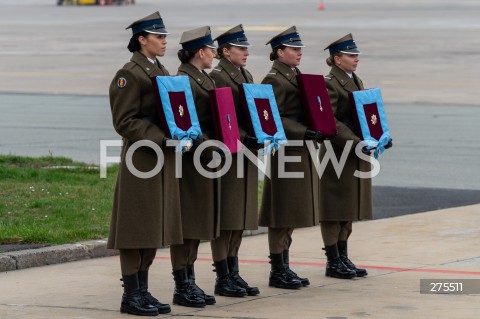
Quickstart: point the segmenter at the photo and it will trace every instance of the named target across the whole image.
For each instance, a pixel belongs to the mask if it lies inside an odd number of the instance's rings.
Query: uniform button
[[[147,66],[146,70],[149,71],[150,70]]]
[[[196,80],[200,82],[202,80],[200,78],[196,78],[198,79]]]
[[[231,74],[232,75],[234,75],[233,71]]]
[[[287,76],[289,76],[289,73],[286,73]]]

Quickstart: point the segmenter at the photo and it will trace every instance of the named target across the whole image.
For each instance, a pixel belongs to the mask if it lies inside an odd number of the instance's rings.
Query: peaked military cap
[[[335,53],[356,54],[361,54],[361,53],[356,45],[356,44],[351,33],[350,33],[335,41],[328,46],[323,50],[325,50],[329,49],[329,52],[331,56],[335,54]]]
[[[290,47],[305,47],[305,46],[301,41],[300,35],[299,35],[297,31],[296,26],[293,26],[275,36],[269,41],[265,44],[270,44],[272,48],[273,49],[281,45],[284,45]]]
[[[227,43],[232,45],[235,46],[244,47],[248,47],[252,45],[248,42],[248,41],[243,28],[242,24],[239,24],[220,35],[216,38],[213,40],[218,42],[218,46],[222,46],[222,45]]]
[[[165,27],[163,21],[159,12],[156,12],[136,21],[129,25],[126,29],[132,28],[132,35],[140,32],[145,31],[149,33],[160,34],[169,34]]]
[[[209,26],[204,26],[199,28],[194,29],[183,32],[182,37],[181,35],[180,43],[183,49],[188,50],[193,50],[201,48],[205,46],[215,49],[216,47],[212,39],[211,35],[211,31]]]

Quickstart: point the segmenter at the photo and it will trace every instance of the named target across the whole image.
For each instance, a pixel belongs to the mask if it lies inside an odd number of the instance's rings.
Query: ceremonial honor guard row
[[[370,171],[369,155],[377,155],[392,145],[379,89],[365,90],[362,82],[355,72],[360,53],[350,33],[327,46],[330,55],[326,62],[332,67],[329,76],[302,74],[299,69],[303,43],[294,25],[270,39],[272,68],[260,84],[254,84],[252,75],[246,68],[249,43],[241,24],[213,39],[208,25],[182,33],[178,55],[180,63],[176,76],[171,76],[157,58],[165,55],[167,31],[160,14],[156,12],[131,24],[132,34],[128,48],[134,55],[116,74],[110,86],[109,93],[114,128],[124,139],[114,199],[108,248],[119,249],[124,292],[120,312],[138,315],[153,316],[171,311],[170,306],[159,301],[148,292],[148,272],[159,247],[170,246],[172,270],[174,281],[173,304],[196,308],[216,303],[215,298],[196,285],[195,263],[200,240],[210,240],[216,278],[213,294],[230,297],[254,296],[260,293],[258,288],[250,285],[240,276],[238,255],[243,231],[257,229],[258,225],[267,227],[271,268],[268,286],[287,289],[297,289],[309,285],[309,279],[298,276],[289,266],[289,250],[295,228],[320,225],[327,258],[326,275],[346,279],[366,276],[368,271],[356,267],[348,258],[347,242],[352,230],[352,221],[372,218],[371,180],[354,178],[354,171]],[[243,161],[244,178],[238,178],[236,168],[242,146],[253,152],[265,147],[265,153],[274,154],[281,146],[287,156],[299,156],[301,161],[285,163],[285,172],[303,172],[303,178],[282,178],[278,174],[278,156],[272,156],[269,162],[271,177],[265,178],[261,208],[258,216],[258,169],[250,160]],[[126,160],[127,152],[134,143],[146,140],[163,148],[164,168],[152,178],[141,178],[132,173]],[[195,168],[195,150],[210,140],[220,140],[228,147],[221,152],[231,152],[232,168],[219,178],[207,178]],[[318,175],[306,143],[288,147],[288,140],[308,141],[320,150],[320,159],[326,154],[325,140],[329,140],[336,155],[340,157],[349,141],[356,145],[364,141],[363,156],[358,156],[353,150],[349,151],[344,170],[338,178],[332,163],[328,164],[321,179]],[[138,171],[149,172],[157,166],[158,154],[150,148],[143,145],[134,152],[131,163]],[[210,145],[201,153],[200,161],[206,170],[219,148]],[[181,152],[182,178],[176,178],[175,152]],[[220,61],[208,75],[205,70],[212,68],[215,56]]]

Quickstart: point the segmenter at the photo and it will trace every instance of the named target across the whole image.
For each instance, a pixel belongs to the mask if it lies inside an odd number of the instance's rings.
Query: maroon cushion
[[[380,140],[381,137],[383,133],[382,125],[381,124],[380,115],[379,115],[377,103],[373,103],[369,104],[364,104],[363,106],[367,122],[369,128],[370,134],[374,139],[379,140]]]
[[[210,99],[215,127],[216,138],[221,141],[227,146],[231,153],[236,153],[240,150],[238,147],[237,140],[240,140],[240,137],[237,120],[231,87],[224,87],[210,90]]]
[[[174,116],[175,122],[180,129],[186,131],[192,126],[190,116],[187,105],[185,94],[182,90],[181,92],[168,92],[170,102]]]
[[[261,124],[263,132],[267,133],[269,135],[273,136],[277,132],[277,128],[274,120],[273,115],[270,104],[269,99],[263,98],[256,98],[254,99],[257,111]]]
[[[299,90],[302,97],[304,111],[308,127],[313,130],[322,132],[323,135],[328,136],[332,136],[337,133],[336,124],[324,78],[322,75],[308,74],[300,74],[296,76],[299,84]]]

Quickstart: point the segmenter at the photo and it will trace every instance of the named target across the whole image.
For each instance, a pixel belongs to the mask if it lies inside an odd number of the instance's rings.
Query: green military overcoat
[[[123,139],[120,164],[115,191],[108,244],[109,249],[127,249],[156,248],[171,244],[179,244],[183,243],[180,213],[179,183],[175,176],[175,157],[172,151],[164,150],[164,165],[162,170],[152,178],[137,178],[128,168],[125,160],[127,151],[133,143],[143,140],[151,141],[160,147],[165,134],[157,124],[159,118],[156,104],[154,91],[150,77],[168,75],[168,71],[157,60],[155,65],[148,61],[146,57],[137,51],[132,57],[131,61],[118,71],[111,83],[109,91],[111,109],[114,128]],[[157,164],[157,155],[151,148],[143,147],[137,149],[132,157],[134,167],[141,172],[150,172]]]
[[[182,155],[183,176],[180,180],[181,214],[182,218],[183,236],[188,239],[211,240],[219,236],[220,230],[220,178],[213,179],[204,177],[198,172],[194,166],[193,157],[193,152],[187,152]],[[184,75],[188,76],[199,122],[205,140],[214,139],[215,135],[213,118],[209,98],[209,90],[215,88],[214,82],[204,71],[200,71],[190,63],[182,63],[179,68],[177,75]],[[208,160],[202,162],[204,167]],[[202,158],[211,158],[208,156]]]
[[[303,172],[303,178],[278,178],[278,156],[271,157],[271,179],[265,177],[262,202],[259,221],[259,225],[277,228],[294,228],[318,225],[319,219],[319,205],[318,200],[319,180],[313,161],[304,142],[302,146],[286,147],[285,155],[300,157],[300,162],[286,162],[285,167],[285,172]],[[272,85],[284,129],[288,140],[298,140],[303,141],[307,128],[301,99],[295,74],[289,66],[276,60],[267,76],[263,79],[262,83]],[[301,73],[296,68],[296,73]]]
[[[250,230],[258,228],[258,168],[244,156],[244,178],[237,178],[237,154],[232,154],[232,165],[229,171],[221,177],[222,188],[221,191],[221,230]],[[238,85],[242,83],[253,83],[253,76],[245,69],[236,67],[229,61],[222,57],[219,63],[212,71],[209,75],[214,79],[216,87],[230,87],[232,90],[241,139],[245,138],[247,124],[245,121],[245,116],[241,101]]]
[[[354,147],[361,141],[354,131],[354,121],[348,94],[351,92],[363,89],[363,84],[359,77],[354,73],[352,79],[337,66],[333,66],[328,76],[325,77],[331,103],[336,120],[338,134],[331,142],[335,155],[339,159],[348,140],[352,140],[353,144],[339,179],[331,162],[327,165],[320,182],[320,221],[354,221],[372,218],[372,192],[371,179],[360,179],[353,175],[356,170],[366,172],[371,171],[371,164],[359,158],[355,153]],[[326,151],[325,145],[321,146],[321,161]]]

